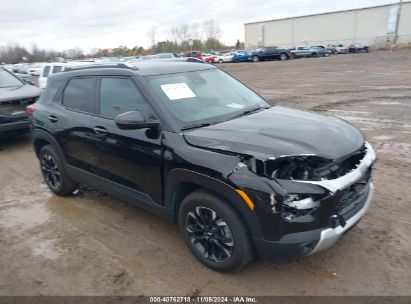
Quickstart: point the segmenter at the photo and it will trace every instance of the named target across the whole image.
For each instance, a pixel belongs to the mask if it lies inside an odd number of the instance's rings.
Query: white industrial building
[[[312,45],[324,45],[340,43],[346,45],[357,43],[372,46],[395,44],[411,46],[411,1],[401,1],[393,4],[341,11],[265,21],[248,23],[245,24],[245,47],[249,49],[261,46],[279,46],[289,48],[299,45],[311,46]]]

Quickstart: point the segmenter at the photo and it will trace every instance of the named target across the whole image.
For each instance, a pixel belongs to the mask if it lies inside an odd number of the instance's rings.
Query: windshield
[[[262,98],[235,79],[219,69],[206,70],[153,76],[145,77],[151,87],[159,97],[166,108],[178,121],[183,127],[205,123],[216,123],[224,121],[234,117],[246,111],[269,106]]]
[[[15,77],[11,74],[5,70],[0,68],[0,88],[22,86],[23,84],[19,79]]]

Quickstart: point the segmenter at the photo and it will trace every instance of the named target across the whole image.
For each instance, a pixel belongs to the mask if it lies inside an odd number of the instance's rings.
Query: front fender
[[[178,212],[178,208],[181,201],[176,200],[174,194],[180,184],[185,183],[193,184],[211,191],[222,197],[235,208],[236,208],[244,220],[252,237],[262,237],[262,230],[260,224],[254,211],[249,208],[248,206],[235,190],[237,189],[225,182],[209,176],[193,171],[186,169],[176,168],[169,172],[166,179],[167,181],[165,193],[165,207],[169,208],[174,211],[173,217],[176,218]]]

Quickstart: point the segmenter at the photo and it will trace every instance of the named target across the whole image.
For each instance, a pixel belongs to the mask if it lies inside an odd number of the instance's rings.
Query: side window
[[[140,111],[144,116],[147,119],[152,116],[150,108],[146,100],[130,78],[101,78],[100,95],[100,114],[108,118],[113,118],[122,113],[130,111]]]
[[[52,70],[52,74],[57,73],[62,71],[62,66],[54,66]]]
[[[85,112],[94,113],[94,96],[95,82],[95,78],[75,78],[70,80],[64,91],[63,96],[63,104],[69,108],[80,111]]]
[[[50,66],[46,65],[48,66],[45,66],[43,70],[42,77],[48,77],[50,69]]]

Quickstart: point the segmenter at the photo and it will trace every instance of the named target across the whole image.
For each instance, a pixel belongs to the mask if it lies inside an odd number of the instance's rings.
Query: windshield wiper
[[[263,109],[269,109],[265,107],[257,107],[255,108],[254,108],[244,111],[239,114],[232,117],[231,119],[234,119],[242,116],[249,115],[249,114],[257,112]]]
[[[182,127],[181,129],[182,131],[186,130],[190,130],[192,129],[204,127],[212,125],[209,123],[199,123],[201,124],[196,124]]]

